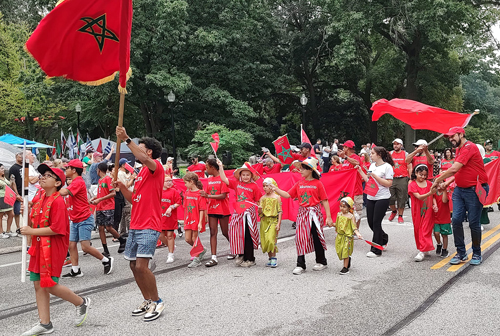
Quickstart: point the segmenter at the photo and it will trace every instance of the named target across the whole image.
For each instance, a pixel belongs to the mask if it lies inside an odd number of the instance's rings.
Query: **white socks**
[[[104,263],[108,262],[110,260],[108,258],[104,256],[102,260],[101,258],[101,262]]]
[[[80,269],[80,266],[72,266],[72,269],[74,273],[78,273]]]

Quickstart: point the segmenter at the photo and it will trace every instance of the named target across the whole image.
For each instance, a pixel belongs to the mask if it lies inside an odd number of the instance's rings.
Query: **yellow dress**
[[[353,250],[354,238],[353,240],[354,231],[357,230],[356,223],[354,217],[350,218],[346,217],[342,213],[338,213],[336,221],[336,229],[337,235],[336,239],[335,244],[336,251],[340,260],[346,259],[352,254]]]
[[[278,223],[278,214],[282,211],[281,207],[281,203],[280,199],[267,197],[263,197],[260,201],[260,207],[262,208],[261,215],[260,233],[261,241],[261,245],[263,253],[278,252],[276,244],[277,240],[277,236],[276,227]]]

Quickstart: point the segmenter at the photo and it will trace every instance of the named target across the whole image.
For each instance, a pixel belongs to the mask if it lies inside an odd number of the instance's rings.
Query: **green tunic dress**
[[[266,197],[260,199],[260,207],[262,208],[261,217],[260,232],[262,252],[265,253],[274,252],[278,252],[276,244],[277,240],[277,236],[276,227],[278,223],[278,214],[282,211],[281,206],[281,202],[279,199]]]
[[[341,213],[338,213],[336,221],[336,229],[337,235],[335,243],[336,251],[340,260],[346,259],[351,255],[353,251],[354,239],[353,240],[354,231],[357,230],[356,223],[353,216],[352,218],[348,218]]]

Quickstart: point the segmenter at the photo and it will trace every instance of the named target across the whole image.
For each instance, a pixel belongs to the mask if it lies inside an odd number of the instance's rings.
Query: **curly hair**
[[[144,137],[139,140],[139,144],[144,144],[146,148],[152,150],[152,159],[156,159],[160,157],[162,152],[162,148],[161,143],[157,140],[153,138],[148,137]]]

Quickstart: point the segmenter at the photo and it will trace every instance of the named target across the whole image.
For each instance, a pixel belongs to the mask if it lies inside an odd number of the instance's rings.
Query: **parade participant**
[[[431,155],[428,149],[427,141],[421,139],[414,143],[415,150],[412,153],[408,154],[405,160],[407,164],[412,164],[411,168],[413,168],[420,164],[424,164],[427,165],[429,173],[427,178],[431,180],[433,179],[434,159]]]
[[[435,194],[435,190],[431,190],[431,182],[428,181],[428,175],[431,171],[426,164],[418,164],[414,169],[408,188],[411,200],[411,210],[414,229],[414,236],[418,253],[414,258],[416,262],[421,262],[434,248],[432,238],[432,233],[434,225],[434,215],[432,209],[433,203],[433,199],[432,195]]]
[[[263,168],[263,174],[271,174],[280,173],[281,171],[281,165],[280,161],[276,158],[273,158],[270,157],[266,158],[264,167]]]
[[[173,182],[172,177],[166,174],[164,180],[162,195],[161,199],[162,215],[161,221],[162,225],[162,231],[159,238],[168,248],[169,251],[166,263],[174,263],[175,237],[174,230],[178,230],[178,224],[177,209],[181,204],[182,201],[179,193],[173,186]]]
[[[90,178],[91,188],[90,186],[89,192],[91,197],[94,197],[97,193],[99,178],[98,171],[97,167],[100,162],[104,162],[107,163],[110,159],[114,150],[114,146],[113,145],[112,149],[108,155],[103,160],[103,154],[97,151],[93,153],[92,158],[92,163],[88,171]]]
[[[85,155],[82,160],[84,167],[86,170],[86,172],[88,172],[93,162],[92,159],[93,154],[93,150],[92,149],[88,149],[85,154]]]
[[[185,240],[189,245],[193,246],[197,240],[199,232],[204,232],[207,205],[206,198],[202,197],[203,186],[197,175],[192,172],[188,172],[183,178],[187,190],[184,194],[183,208],[185,209],[184,214],[184,220]],[[207,250],[203,249],[203,251],[196,257],[192,261],[188,266],[190,268],[199,267]]]
[[[336,171],[340,171],[342,167],[339,156],[335,155],[333,155],[331,159],[331,165],[329,169],[329,172]]]
[[[358,170],[359,174],[366,183],[370,178],[374,180],[378,188],[375,195],[367,195],[366,215],[369,226],[373,233],[373,242],[382,246],[386,246],[388,242],[388,235],[384,231],[382,227],[382,221],[389,205],[390,197],[390,190],[393,180],[394,173],[393,169],[394,163],[390,154],[384,147],[376,146],[371,149],[371,159],[373,162],[368,170],[368,174],[365,174],[362,168],[358,165]],[[372,258],[378,257],[382,255],[382,251],[372,246],[366,256]]]
[[[491,140],[486,140],[484,144],[485,152],[486,150],[485,157],[490,159],[493,160],[498,159],[500,156],[500,152],[498,151],[494,151],[493,148],[493,144]]]
[[[352,140],[348,140],[342,145],[343,147],[341,155],[345,155],[344,161],[343,161],[341,170],[345,170],[355,168],[358,166],[362,165],[362,161],[360,157],[356,153],[355,148],[355,144]],[[362,178],[358,171],[356,178],[356,182],[353,199],[355,204],[354,209],[358,213],[357,220],[357,227],[359,228],[363,207],[363,195]]]
[[[77,246],[79,241],[83,252],[89,254],[101,261],[104,267],[104,274],[110,274],[113,268],[114,258],[105,256],[95,248],[91,246],[91,233],[94,227],[94,217],[91,213],[85,183],[81,176],[84,168],[82,162],[77,159],[69,161],[65,168],[66,177],[71,179],[71,183],[66,188],[62,188],[59,192],[62,196],[67,196],[66,200],[69,216],[71,221],[70,225],[69,246],[70,257],[72,268],[70,272],[62,276],[64,278],[71,278],[82,277],[83,273],[80,268],[79,263],[79,258]]]
[[[440,257],[445,258],[449,256],[448,247],[448,236],[452,234],[451,221],[449,203],[448,195],[446,186],[443,181],[439,186],[436,193],[433,198],[434,222],[434,235],[437,243],[436,254],[442,256]]]
[[[5,167],[0,162],[0,225],[3,224],[3,216],[6,215],[7,219],[7,231],[2,233],[1,238],[10,238],[10,235],[14,236],[15,233],[10,232],[11,227],[14,216],[13,207],[5,202],[4,199],[6,192],[7,187],[15,189],[15,180],[10,180],[5,177]],[[15,236],[17,236],[16,232]]]
[[[388,219],[389,221],[393,221],[397,213],[398,215],[398,224],[404,224],[403,214],[408,198],[408,186],[409,174],[412,170],[412,164],[405,161],[408,154],[403,148],[403,142],[400,138],[396,138],[393,142],[393,151],[390,153],[394,162],[394,175],[393,182],[390,188],[391,197],[390,200],[389,205],[392,212]]]
[[[23,166],[22,168],[23,160],[23,156],[22,152],[18,152],[15,156],[16,162],[10,167],[9,172],[10,180],[14,179],[15,184],[12,189],[16,192],[16,200],[13,207],[14,216],[14,220],[18,231],[12,232],[12,236],[16,236],[19,231],[20,225],[20,219],[22,196],[21,198],[23,187],[22,182],[22,178]],[[10,236],[11,231],[8,225],[6,233]]]
[[[100,178],[98,185],[97,195],[90,199],[90,203],[96,206],[96,223],[99,229],[99,233],[103,249],[103,255],[108,258],[110,257],[109,251],[107,245],[106,235],[105,230],[112,234],[113,237],[119,241],[120,245],[118,249],[118,253],[124,253],[126,243],[126,239],[120,236],[113,226],[114,225],[115,191],[112,186],[112,180],[110,176],[106,174],[108,167],[107,163],[101,162],[98,166],[98,174]]]
[[[259,237],[259,233],[257,223],[257,214],[255,208],[261,198],[262,194],[255,181],[261,177],[258,174],[247,161],[242,167],[235,170],[233,174],[236,180],[228,180],[223,169],[219,170],[221,180],[232,189],[235,190],[237,199],[234,212],[229,223],[229,235],[231,254],[237,255],[235,262],[236,266],[250,267],[255,265],[254,249],[258,249]],[[222,168],[222,162],[218,159],[217,164]]]
[[[158,294],[155,276],[148,267],[149,261],[154,255],[157,241],[161,231],[161,202],[162,188],[165,174],[162,164],[158,159],[162,151],[161,144],[156,139],[144,137],[136,144],[127,134],[124,127],[116,126],[116,136],[125,142],[137,160],[142,163],[142,167],[136,179],[133,193],[119,180],[114,185],[119,187],[123,195],[132,205],[130,228],[124,255],[125,259],[129,260],[134,277],[144,299],[142,304],[132,311],[133,316],[144,315],[144,321],[151,321],[160,317],[164,308],[164,303]]]
[[[320,175],[317,169],[317,160],[313,158],[302,161],[294,161],[293,165],[299,168],[303,179],[299,181],[291,188],[287,192],[273,186],[274,191],[282,197],[286,198],[299,199],[299,208],[297,218],[297,224],[295,240],[298,257],[297,258],[297,265],[293,272],[294,275],[299,275],[305,272],[306,268],[305,255],[314,251],[316,256],[316,263],[312,270],[319,271],[324,270],[327,266],[327,261],[325,256],[326,244],[323,233],[323,229],[325,222],[323,215],[320,208],[320,203],[324,207],[326,214],[326,225],[331,226],[333,225],[330,209],[326,192],[324,185],[319,181]]]
[[[187,169],[189,171],[194,173],[200,178],[205,178],[205,174],[206,166],[204,163],[199,163],[199,156],[195,155],[192,159],[192,165],[188,166]]]
[[[125,167],[125,163],[131,164],[126,158],[121,158],[119,161],[119,168],[117,178],[131,191],[133,190],[132,187],[137,176],[136,172],[130,173]],[[129,201],[124,197],[124,206],[123,206],[121,219],[119,225],[119,234],[124,237],[128,236],[129,227],[130,225],[131,205]],[[121,191],[117,190],[121,193]]]
[[[453,164],[454,163],[453,154],[451,149],[447,148],[444,152],[443,155],[443,159],[441,160],[440,167],[440,174],[444,172],[450,168]]]
[[[455,246],[457,250],[457,254],[450,260],[450,264],[457,264],[468,261],[464,240],[463,221],[467,210],[468,215],[469,225],[471,231],[473,255],[472,256],[471,265],[478,265],[482,262],[481,249],[481,231],[480,218],[483,207],[476,193],[476,186],[479,182],[488,194],[489,188],[488,183],[488,177],[485,171],[483,160],[477,146],[473,143],[465,138],[465,132],[463,128],[459,127],[453,127],[446,135],[454,148],[456,148],[456,155],[454,164],[435,181],[432,187],[436,190],[440,182],[454,175],[456,187],[453,192],[453,209],[452,226]]]
[[[274,268],[278,266],[277,262],[276,253],[278,252],[277,245],[277,236],[280,230],[282,215],[282,211],[281,198],[273,191],[272,187],[278,187],[277,182],[272,178],[265,178],[263,182],[263,188],[265,193],[260,199],[258,208],[261,221],[260,229],[261,247],[263,253],[268,253],[269,260],[266,266]]]
[[[31,256],[29,264],[30,280],[34,282],[39,319],[39,323],[29,330],[22,334],[26,336],[48,334],[54,331],[50,315],[50,294],[72,303],[76,308],[75,326],[81,326],[86,319],[91,300],[87,297],[83,298],[77,295],[67,287],[58,284],[62,269],[68,249],[69,221],[65,203],[59,192],[65,180],[65,173],[60,168],[51,168],[42,163],[37,169],[41,176],[39,180],[42,191],[32,207],[31,216],[33,227],[23,226],[20,230],[22,235],[33,235],[33,243],[28,252]]]
[[[340,211],[337,215],[336,221],[333,225],[336,229],[337,234],[335,244],[336,252],[340,260],[343,260],[343,267],[339,273],[342,275],[348,274],[351,266],[351,256],[353,251],[354,241],[353,236],[355,233],[358,239],[363,239],[356,226],[356,220],[353,213],[354,201],[349,197],[343,197],[340,202]]]
[[[205,265],[207,267],[211,267],[218,264],[217,253],[217,242],[218,226],[220,225],[222,233],[229,242],[229,219],[230,215],[229,200],[229,190],[227,185],[221,179],[219,170],[224,169],[216,163],[216,159],[208,159],[206,162],[207,174],[212,176],[208,178],[207,188],[200,194],[207,199],[208,203],[207,208],[208,218],[208,222],[210,230],[210,241],[212,257]],[[227,259],[231,260],[234,259],[235,255],[230,254]]]

